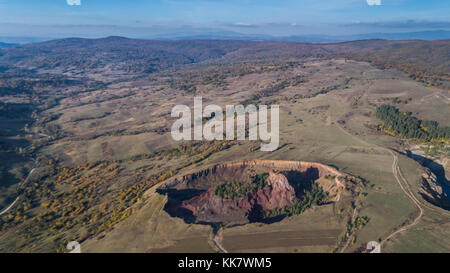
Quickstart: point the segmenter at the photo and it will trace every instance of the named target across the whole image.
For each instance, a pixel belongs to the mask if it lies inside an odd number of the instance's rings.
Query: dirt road
[[[20,194],[8,207],[1,212],[0,211],[0,216],[4,215],[5,214],[10,210],[12,209],[19,199],[20,198]],[[31,170],[26,178],[22,183],[21,185],[23,185],[27,183],[31,176],[36,170],[38,168],[37,163],[36,163],[35,167]]]
[[[223,239],[222,234],[223,230],[221,229],[219,229],[213,237],[213,240],[215,244],[219,249],[222,253],[228,253],[228,251],[221,245],[222,237]]]
[[[400,169],[398,165],[398,158],[396,154],[390,150],[388,149],[389,153],[390,152],[394,159],[392,166],[392,171],[398,183],[403,191],[406,195],[414,204],[417,208],[419,212],[418,216],[414,219],[412,223],[400,228],[389,235],[384,239],[380,242],[380,247],[381,247],[389,240],[398,234],[411,228],[417,224],[423,215],[423,209],[420,202],[417,199],[408,187],[407,188],[408,183],[405,178],[401,175],[399,175],[400,171]],[[402,183],[402,179],[405,184],[404,186]]]
[[[423,215],[423,210],[421,202],[415,197],[413,193],[409,187],[406,179],[401,173],[400,168],[398,165],[398,156],[390,149],[377,145],[373,144],[369,144],[369,143],[353,135],[340,126],[338,126],[342,131],[356,140],[361,143],[368,145],[373,145],[384,150],[389,152],[393,158],[392,168],[392,172],[397,182],[402,190],[405,194],[414,204],[417,208],[419,212],[418,216],[414,218],[412,223],[402,227],[399,229],[393,232],[387,236],[380,242],[380,247],[388,241],[398,234],[411,228],[417,224]],[[345,251],[349,244],[351,237],[349,237],[345,245],[341,251],[342,254]]]

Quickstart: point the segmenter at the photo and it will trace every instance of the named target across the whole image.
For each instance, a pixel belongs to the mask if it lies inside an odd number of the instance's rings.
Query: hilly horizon
[[[446,30],[427,30],[429,31],[411,32],[381,33],[365,33],[349,35],[331,35],[319,34],[297,35],[277,36],[258,34],[248,34],[229,31],[215,31],[201,32],[203,31],[188,33],[190,32],[177,32],[161,34],[147,37],[137,37],[116,36],[119,37],[125,37],[130,39],[147,40],[231,40],[254,41],[267,41],[294,42],[317,43],[333,43],[360,40],[382,39],[387,40],[423,40],[427,41],[440,40],[445,40],[450,39],[450,31]],[[14,36],[4,37],[0,36],[0,42],[11,44],[8,46],[31,43],[36,43],[53,40],[72,38],[98,39],[110,37],[108,34],[103,37],[62,37],[56,38],[42,37],[12,37]],[[110,35],[114,37],[115,35]]]
[[[449,55],[445,53],[449,44],[450,40],[426,41],[415,40],[409,41],[396,41],[376,39],[349,41],[333,43],[311,43],[272,41],[239,41],[231,40],[227,41],[189,40],[151,40],[133,39],[116,36],[111,36],[104,38],[93,39],[81,38],[66,38],[30,44],[9,48],[4,48],[0,60],[6,65],[16,65],[21,63],[35,68],[56,69],[63,67],[67,70],[99,67],[104,63],[114,60],[115,69],[123,74],[129,71],[150,73],[184,64],[197,63],[209,60],[243,60],[247,58],[275,58],[281,60],[287,60],[293,56],[312,56],[317,57],[334,55],[372,62],[379,67],[387,67],[391,66],[408,73],[415,78],[420,78],[428,83],[448,86],[449,79],[450,59]],[[101,59],[94,57],[98,50],[104,52]],[[92,56],[88,62],[77,63],[88,56]],[[68,54],[72,57],[62,58]],[[16,57],[20,57],[17,64]],[[56,58],[59,62],[52,62]],[[424,54],[415,54],[422,51]]]

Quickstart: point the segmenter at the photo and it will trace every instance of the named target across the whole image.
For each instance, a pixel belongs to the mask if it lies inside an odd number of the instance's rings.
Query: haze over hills
[[[308,42],[316,43],[339,42],[356,40],[373,39],[398,40],[425,40],[429,41],[436,40],[441,40],[450,39],[450,31],[444,30],[437,30],[433,31],[411,32],[389,33],[375,33],[359,34],[351,35],[331,36],[321,35],[299,36],[283,37],[279,40],[289,41]]]
[[[348,41],[370,39],[402,40],[426,40],[430,41],[435,40],[441,40],[450,39],[450,31],[444,30],[431,30],[433,31],[410,32],[386,33],[371,33],[347,35],[325,35],[317,34],[293,36],[276,36],[252,34],[252,35],[233,32],[217,32],[193,34],[185,33],[173,33],[162,36],[155,36],[154,39],[181,40],[244,40],[275,41],[289,41],[296,42],[319,43],[331,43]]]
[[[241,33],[233,31],[215,30],[210,30],[206,31],[202,30],[197,31],[187,30],[182,31],[170,32],[146,36],[141,35],[129,36],[128,37],[137,39],[158,40],[231,40],[254,41],[289,41],[296,42],[319,43],[332,43],[356,40],[373,39],[400,40],[425,40],[429,41],[450,39],[450,31],[446,30],[433,30],[413,32],[377,33],[367,33],[348,35],[329,35],[317,34],[301,35],[279,36],[264,34],[253,34]],[[55,39],[63,37],[54,37],[52,38],[35,36],[37,37],[4,37],[0,36],[0,41],[6,43],[21,44],[41,42]]]
[[[7,43],[1,42],[0,43],[0,48],[4,48],[8,47],[17,46],[18,44]]]

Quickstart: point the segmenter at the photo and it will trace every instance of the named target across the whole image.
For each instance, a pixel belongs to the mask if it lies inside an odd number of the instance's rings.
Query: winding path
[[[20,197],[20,195],[16,197],[16,198],[7,208],[0,212],[0,216],[4,215],[4,214],[8,213],[8,211],[12,209],[19,199]],[[21,185],[23,185],[27,183],[31,176],[36,170],[38,167],[37,161],[35,160],[34,159],[35,163],[35,167],[31,170],[26,178],[22,183]]]
[[[214,233],[213,240],[215,244],[219,249],[222,253],[228,253],[228,251],[222,246],[220,242],[222,238],[222,229],[221,229],[217,231],[215,235]]]
[[[417,208],[419,212],[418,216],[414,218],[412,223],[402,227],[388,235],[387,237],[380,242],[380,247],[395,236],[400,233],[409,229],[418,224],[419,221],[423,215],[423,210],[422,203],[416,198],[411,190],[408,186],[408,183],[406,179],[402,174],[399,166],[398,165],[398,157],[392,150],[375,144],[371,144],[355,136],[347,131],[339,125],[337,125],[343,132],[362,143],[369,146],[373,145],[384,150],[389,152],[393,157],[392,172],[397,182],[402,190],[405,194],[414,204]],[[342,254],[349,244],[351,236],[349,237],[344,247],[341,251]],[[402,179],[405,184],[405,187],[402,183]]]
[[[350,245],[351,239],[354,236],[349,236],[347,239],[346,243],[342,249],[341,249],[340,253],[344,253],[348,246]],[[357,208],[356,205],[353,211],[352,218],[352,224],[355,220],[357,211]],[[354,202],[357,203],[357,202],[358,201]]]
[[[389,240],[398,234],[409,229],[418,224],[419,221],[423,215],[423,209],[420,202],[417,199],[414,195],[409,188],[407,188],[402,184],[401,179],[407,185],[409,184],[408,183],[401,173],[398,164],[398,157],[395,153],[388,149],[386,149],[390,152],[394,159],[392,166],[392,171],[398,183],[403,191],[406,195],[414,204],[417,208],[419,212],[418,216],[414,219],[412,223],[405,226],[393,232],[380,242],[380,248],[384,244]],[[400,172],[400,177],[399,175]]]
[[[7,213],[15,204],[18,200],[20,196],[18,196],[8,207],[1,212],[0,211],[0,216],[1,216]]]

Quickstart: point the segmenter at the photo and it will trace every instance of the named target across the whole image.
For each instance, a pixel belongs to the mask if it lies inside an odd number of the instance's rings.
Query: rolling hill
[[[224,248],[231,252],[364,252],[367,242],[380,239],[385,252],[429,250],[439,252],[450,251],[448,211],[438,206],[445,197],[445,175],[435,176],[406,151],[417,151],[443,169],[439,162],[448,162],[448,147],[443,143],[434,143],[432,138],[413,139],[386,133],[403,125],[385,126],[376,111],[383,104],[395,105],[395,121],[424,120],[422,131],[434,128],[426,125],[449,126],[450,95],[447,89],[450,41],[405,41],[365,40],[323,44],[287,42],[223,41],[156,41],[110,37],[101,39],[70,38],[5,48],[0,51],[0,182],[0,252],[63,252],[68,241],[80,241],[84,252],[219,252]],[[180,104],[191,106],[197,96],[203,97],[205,104],[232,105],[253,103],[280,106],[280,146],[271,153],[260,151],[260,141],[173,141],[170,130],[174,120],[171,109]],[[221,211],[230,212],[229,218],[218,215]],[[268,181],[257,177],[268,173]],[[186,215],[195,217],[188,222]]]

